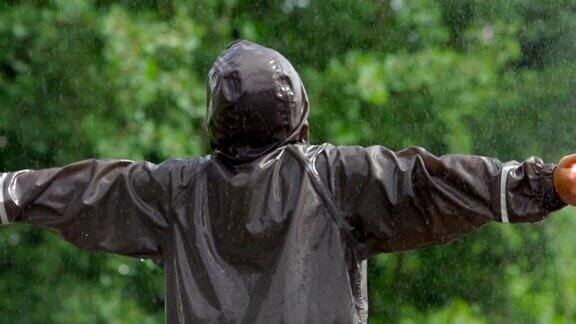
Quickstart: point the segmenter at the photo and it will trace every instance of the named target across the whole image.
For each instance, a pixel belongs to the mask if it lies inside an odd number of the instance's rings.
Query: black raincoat
[[[535,222],[564,206],[553,187],[553,166],[534,157],[522,163],[512,162],[504,163],[492,158],[464,155],[436,156],[418,147],[395,152],[381,146],[361,146],[308,145],[308,100],[303,84],[291,64],[276,51],[245,41],[234,42],[218,59],[209,74],[208,125],[211,133],[214,157],[172,159],[160,164],[122,160],[88,160],[57,168],[2,173],[0,177],[0,218],[3,223],[25,222],[56,230],[64,239],[81,248],[152,259],[164,268],[166,283],[166,318],[169,323],[361,323],[367,322],[366,259],[377,253],[407,250],[448,242],[489,222]]]

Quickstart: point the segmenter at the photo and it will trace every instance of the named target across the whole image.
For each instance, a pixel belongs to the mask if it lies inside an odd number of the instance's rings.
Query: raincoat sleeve
[[[399,152],[394,152],[382,146],[365,147],[328,147],[325,151],[326,162],[324,170],[329,186],[342,210],[366,247],[368,255],[380,252],[407,250],[447,242],[463,234],[471,231],[491,221],[508,223],[533,222],[541,220],[551,212],[566,206],[555,191],[553,180],[554,164],[544,164],[539,158],[531,158],[522,163],[513,161],[504,163],[492,158],[468,155],[446,155],[438,157],[419,147],[410,148]]]
[[[124,160],[100,160],[92,159],[71,164],[64,167],[36,170],[25,170],[0,174],[0,218],[3,224],[15,222],[29,223],[56,230],[64,239],[83,249],[111,252],[131,256],[157,258],[160,252],[162,236],[167,226],[167,215],[169,208],[168,191],[165,184],[169,181],[170,161],[157,166],[148,162],[135,162]]]

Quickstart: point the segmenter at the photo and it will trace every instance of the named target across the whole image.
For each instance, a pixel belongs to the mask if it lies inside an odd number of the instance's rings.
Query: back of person
[[[247,41],[236,41],[217,59],[209,75],[209,99],[207,121],[212,137],[212,145],[218,154],[197,164],[198,172],[183,172],[192,178],[186,185],[188,189],[173,209],[177,220],[171,241],[176,247],[165,262],[168,289],[178,289],[177,293],[167,293],[168,320],[173,322],[312,323],[338,322],[347,323],[366,321],[366,298],[360,286],[367,278],[360,276],[359,265],[338,227],[312,183],[308,168],[324,147],[308,146],[308,98],[299,76],[290,63],[277,52]]]
[[[278,52],[247,41],[236,41],[218,58],[209,74],[207,122],[214,154],[206,157],[171,159],[157,165],[143,161],[91,159],[56,168],[0,173],[0,222],[26,222],[55,230],[64,239],[80,248],[150,259],[164,268],[166,283],[166,318],[168,323],[367,323],[366,260],[377,253],[407,250],[448,242],[489,222],[533,222],[566,205],[555,190],[554,177],[556,165],[532,158],[520,163],[514,161],[503,163],[493,158],[453,154],[438,157],[417,146],[396,152],[381,146],[308,145],[308,99],[300,77],[289,62]],[[576,202],[575,178],[569,170],[576,161],[575,154],[561,161],[562,187],[570,202]]]
[[[252,163],[246,164],[232,170],[216,159],[208,158],[197,166],[198,172],[186,172],[192,179],[183,181],[187,187],[173,209],[175,221],[165,244],[167,251],[163,256],[166,279],[168,321],[176,323],[225,323],[357,323],[366,321],[365,264],[356,260],[348,238],[340,230],[313,184],[313,180],[297,156],[312,160],[325,146],[290,145],[276,150]]]

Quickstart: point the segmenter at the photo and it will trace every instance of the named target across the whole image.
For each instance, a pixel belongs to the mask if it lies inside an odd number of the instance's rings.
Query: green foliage
[[[204,122],[206,73],[216,56],[233,38],[244,37],[278,49],[287,56],[301,73],[311,98],[311,127],[313,142],[329,141],[335,144],[382,144],[395,149],[418,144],[437,154],[454,152],[490,155],[506,160],[538,155],[551,162],[573,149],[576,57],[576,1],[506,0],[487,1],[459,0],[322,1],[292,0],[251,1],[243,0],[200,0],[196,1],[20,0],[0,3],[0,169],[5,170],[50,167],[90,157],[145,159],[155,162],[174,156],[209,154]],[[370,262],[371,323],[411,323],[572,322],[576,320],[576,241],[570,233],[576,226],[573,210],[566,210],[538,225],[491,225],[452,244],[405,253],[379,255]],[[163,284],[161,271],[149,262],[79,251],[52,234],[29,226],[15,225],[0,230],[0,322],[155,323],[163,320]]]

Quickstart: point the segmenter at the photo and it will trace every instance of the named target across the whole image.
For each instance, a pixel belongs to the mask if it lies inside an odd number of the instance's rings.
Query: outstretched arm
[[[419,147],[410,148],[399,152],[394,152],[381,146],[361,147],[329,147],[325,151],[325,163],[318,162],[319,172],[324,172],[330,187],[346,216],[355,228],[360,239],[367,247],[367,255],[380,252],[406,250],[450,241],[491,221],[502,222],[533,222],[541,220],[551,212],[566,205],[555,190],[554,179],[555,164],[546,164],[536,157],[521,163],[513,161],[504,163],[492,158],[468,155],[447,155],[438,157]],[[568,202],[576,201],[576,189],[570,189],[574,198]],[[576,188],[572,181],[567,187]]]
[[[167,214],[169,207],[168,193],[164,184],[169,180],[170,161],[157,166],[147,162],[135,162],[124,160],[98,160],[92,159],[71,164],[64,167],[39,170],[26,170],[0,174],[0,220],[5,224],[16,222],[25,222],[56,230],[66,240],[84,249],[112,252],[132,256],[158,258],[160,253],[162,236],[167,227]]]

